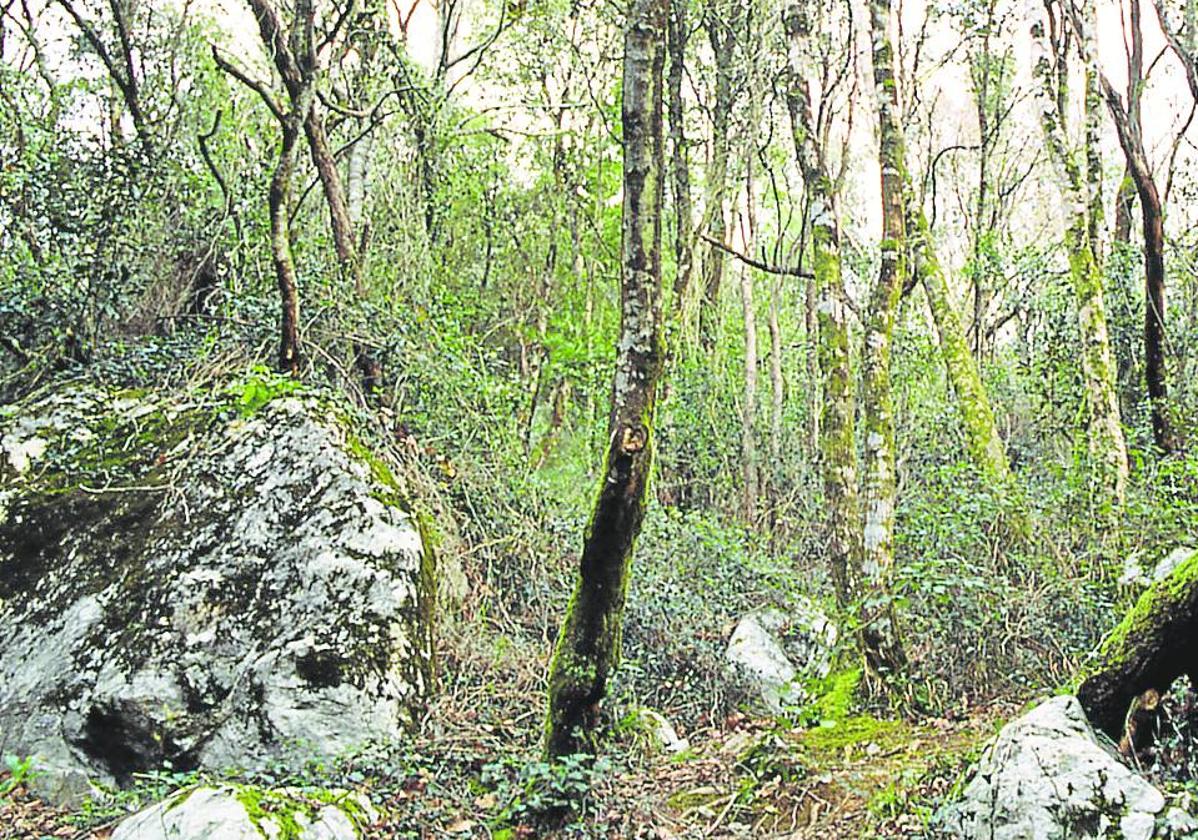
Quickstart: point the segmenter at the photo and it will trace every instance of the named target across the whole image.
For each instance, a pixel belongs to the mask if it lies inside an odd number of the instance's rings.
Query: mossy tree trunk
[[[1162,452],[1172,452],[1178,445],[1168,411],[1165,347],[1166,325],[1166,278],[1164,258],[1163,204],[1145,148],[1139,102],[1144,82],[1142,73],[1143,41],[1139,2],[1131,2],[1127,35],[1130,48],[1128,95],[1125,101],[1098,66],[1094,33],[1095,19],[1091,0],[1081,10],[1073,1],[1067,4],[1069,19],[1079,38],[1083,57],[1093,72],[1115,127],[1117,136],[1140,201],[1144,243],[1145,301],[1144,345],[1145,351],[1145,377],[1150,403],[1154,442]]]
[[[1155,583],[1141,595],[1136,604],[1100,646],[1096,663],[1081,682],[1077,694],[1091,722],[1116,741],[1121,740],[1129,711],[1135,700],[1151,690],[1163,695],[1177,678],[1187,674],[1198,685],[1198,650],[1192,642],[1198,635],[1198,552],[1193,552],[1165,578]]]
[[[958,310],[934,247],[926,217],[922,209],[909,201],[907,209],[908,233],[911,240],[911,252],[916,278],[925,289],[938,335],[941,353],[949,380],[957,401],[968,452],[984,477],[993,484],[1004,484],[1009,481],[1010,471],[1004,444],[998,432],[992,407],[967,340]]]
[[[863,391],[865,435],[863,491],[863,569],[868,593],[863,607],[862,639],[867,668],[883,680],[903,668],[905,657],[897,628],[889,584],[894,564],[893,540],[897,485],[896,479],[895,430],[890,374],[890,361],[894,322],[905,276],[905,210],[904,203],[905,159],[890,29],[891,9],[889,0],[871,0],[870,7],[873,53],[873,73],[879,121],[879,156],[883,221],[880,270],[867,313],[863,357]]]
[[[1078,153],[1068,145],[1062,105],[1067,102],[1067,78],[1062,71],[1054,75],[1043,21],[1032,23],[1032,36],[1038,47],[1034,69],[1041,97],[1041,125],[1048,149],[1062,176],[1061,191],[1071,217],[1066,233],[1071,278],[1077,303],[1088,420],[1086,431],[1092,469],[1102,492],[1121,506],[1125,498],[1128,475],[1127,451],[1119,411],[1114,365],[1106,319],[1102,273],[1100,265],[1101,247],[1098,237],[1101,226],[1101,156],[1097,147],[1101,102],[1098,95],[1097,70],[1091,63],[1087,68],[1085,99],[1085,173]],[[1096,53],[1091,49],[1085,51],[1093,62]]]
[[[633,544],[643,521],[654,446],[652,427],[656,390],[664,359],[661,335],[661,207],[663,192],[662,81],[666,22],[670,0],[630,0],[625,41],[622,112],[624,155],[621,336],[618,343],[606,461],[597,498],[586,532],[579,573],[550,667],[545,750],[550,758],[594,750],[593,736],[608,679],[619,659],[623,613]]]
[[[955,395],[969,454],[984,476],[991,483],[1004,484],[1009,481],[1010,471],[1004,444],[998,432],[992,408],[971,350],[962,320],[934,246],[925,213],[916,199],[903,157],[904,136],[901,124],[891,119],[897,142],[893,149],[898,159],[896,169],[901,179],[905,208],[905,229],[910,264],[906,267],[925,290],[937,332],[948,379]],[[879,35],[875,29],[875,54]],[[892,85],[896,83],[892,70],[890,76]]]
[[[827,517],[825,544],[839,607],[848,611],[856,604],[860,577],[860,509],[858,493],[858,470],[854,431],[855,404],[845,292],[841,272],[840,237],[835,185],[831,177],[812,112],[809,82],[804,76],[804,64],[810,54],[804,42],[811,33],[811,15],[817,8],[797,3],[786,8],[784,24],[791,44],[787,99],[795,151],[803,175],[811,227],[810,240],[815,289],[818,332],[818,363],[822,392],[818,441]]]

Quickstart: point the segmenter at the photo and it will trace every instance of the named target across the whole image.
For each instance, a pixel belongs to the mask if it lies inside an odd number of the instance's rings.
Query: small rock
[[[794,705],[802,699],[802,689],[796,684],[797,670],[773,635],[763,625],[762,619],[756,614],[748,614],[739,621],[730,638],[725,657],[733,668],[741,673],[760,696],[770,711],[776,714],[781,714],[786,706]]]
[[[1159,562],[1154,569],[1152,576],[1152,582],[1157,582],[1166,578],[1178,567],[1190,559],[1198,550],[1193,547],[1182,546],[1174,549]]]
[[[648,730],[665,751],[671,753],[678,753],[690,748],[688,740],[679,736],[675,728],[670,721],[657,711],[647,708],[640,708],[635,713],[642,727]]]
[[[825,677],[829,671],[838,634],[836,626],[812,602],[802,601],[787,613],[777,609],[767,609],[747,614],[738,621],[731,635],[725,656],[737,680],[744,683],[748,693],[760,697],[766,712],[779,714],[804,702],[807,698],[802,686],[807,680]]]

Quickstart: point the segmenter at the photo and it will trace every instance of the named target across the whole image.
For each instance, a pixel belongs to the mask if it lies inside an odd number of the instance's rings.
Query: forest
[[[1198,838],[1198,233],[1198,0],[0,0],[0,838],[159,840],[413,838]]]

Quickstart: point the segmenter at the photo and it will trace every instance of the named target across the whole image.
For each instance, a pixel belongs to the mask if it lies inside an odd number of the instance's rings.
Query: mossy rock
[[[0,655],[0,725],[8,751],[39,755],[44,765],[121,782],[137,772],[163,766],[220,769],[333,754],[366,741],[400,739],[431,687],[435,567],[397,482],[348,429],[343,414],[309,394],[283,392],[246,410],[230,393],[176,397],[72,386],[3,409],[0,419],[0,618],[10,630]]]
[[[112,840],[168,840],[173,837],[195,840],[353,840],[360,838],[373,820],[374,812],[368,799],[348,792],[317,789],[271,789],[252,786],[223,784],[201,786],[181,791],[123,821],[114,831]]]

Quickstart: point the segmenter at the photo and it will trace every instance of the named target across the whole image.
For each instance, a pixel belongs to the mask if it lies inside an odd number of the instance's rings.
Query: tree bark
[[[894,321],[906,271],[904,256],[906,245],[904,194],[905,159],[890,29],[891,9],[889,0],[870,0],[874,83],[879,119],[879,150],[883,227],[880,273],[871,297],[865,332],[863,356],[863,392],[865,435],[864,475],[863,570],[868,593],[862,616],[862,639],[867,668],[883,680],[897,673],[906,662],[897,627],[889,586],[894,564],[893,538],[897,487],[893,404],[890,376],[890,360]]]
[[[289,217],[292,180],[297,154],[299,135],[304,117],[303,108],[311,106],[312,93],[310,89],[300,95],[282,124],[282,138],[279,159],[270,184],[268,200],[269,209],[271,250],[281,305],[281,332],[278,364],[280,371],[293,375],[299,374],[300,358],[298,327],[298,284],[297,273],[291,249]]]
[[[544,750],[551,759],[594,749],[593,735],[608,678],[619,659],[623,613],[633,544],[643,521],[654,448],[653,421],[656,391],[664,359],[661,332],[661,208],[663,193],[662,91],[663,49],[669,0],[630,0],[625,40],[622,113],[624,154],[621,323],[609,425],[608,450],[598,495],[587,530],[576,585],[557,642],[549,673],[549,709]]]
[[[1120,417],[1113,360],[1105,311],[1099,235],[1102,224],[1101,193],[1101,155],[1097,147],[1101,103],[1098,95],[1097,68],[1090,62],[1086,68],[1084,155],[1080,155],[1066,143],[1065,116],[1059,105],[1068,101],[1065,73],[1058,72],[1054,82],[1043,21],[1034,21],[1030,30],[1039,55],[1034,70],[1041,98],[1041,127],[1049,152],[1060,172],[1062,197],[1071,214],[1065,238],[1077,307],[1087,411],[1086,436],[1093,474],[1102,492],[1115,500],[1117,507],[1124,503],[1129,472],[1126,445]],[[1094,62],[1094,49],[1082,50]]]
[[[688,38],[687,3],[680,0],[672,4],[669,20],[668,47],[670,60],[667,85],[668,94],[675,226],[674,246],[676,263],[676,272],[674,286],[674,309],[677,314],[682,311],[690,284],[693,264],[693,213],[690,192],[690,178],[682,85],[685,69],[685,57]]]
[[[793,142],[805,185],[811,225],[810,235],[818,330],[818,361],[823,395],[819,425],[819,450],[827,517],[825,543],[838,604],[844,610],[850,610],[856,602],[860,575],[860,513],[854,428],[855,391],[852,373],[845,293],[841,272],[840,235],[834,185],[816,135],[809,88],[799,63],[804,52],[801,43],[794,43],[787,82],[787,99]],[[809,30],[804,7],[797,4],[787,7],[785,25],[792,42],[800,41]]]
[[[997,485],[1009,481],[1010,472],[1004,444],[998,432],[990,402],[965,336],[958,312],[931,240],[931,236],[923,209],[908,205],[908,229],[912,242],[915,275],[925,289],[939,338],[941,352],[949,380],[957,400],[968,452],[986,480]]]
[[[783,347],[780,319],[781,278],[775,277],[772,282],[768,316],[768,328],[770,343],[771,420],[770,425],[768,479],[768,498],[770,502],[771,520],[775,515],[781,478],[781,460],[785,391],[785,382],[782,357]]]
[[[1198,651],[1192,643],[1198,632],[1198,551],[1177,566],[1169,576],[1155,583],[1141,595],[1136,604],[1100,646],[1097,661],[1081,682],[1077,695],[1092,723],[1117,742],[1121,739],[1130,707],[1137,698],[1152,690],[1164,695],[1177,678],[1187,675],[1198,684]]]
[[[727,201],[730,146],[730,119],[733,102],[732,78],[737,26],[734,3],[729,12],[735,19],[725,20],[719,16],[720,9],[709,9],[707,28],[716,66],[715,97],[713,112],[712,157],[708,178],[707,235],[713,240],[726,244],[728,235],[728,212]],[[712,245],[707,251],[704,266],[704,299],[700,311],[700,341],[709,352],[714,346],[719,318],[719,296],[726,264],[726,252]]]
[[[739,268],[739,279],[745,335],[744,342],[744,377],[742,419],[743,514],[745,522],[751,525],[756,521],[759,476],[756,440],[756,419],[758,372],[757,331],[754,304],[752,271],[746,265]]]
[[[1078,34],[1087,63],[1094,67],[1100,88],[1115,126],[1120,146],[1140,200],[1144,243],[1145,298],[1144,346],[1145,350],[1145,378],[1149,396],[1154,440],[1158,448],[1167,454],[1177,446],[1168,413],[1166,360],[1165,355],[1166,281],[1164,257],[1163,207],[1144,146],[1140,111],[1138,105],[1141,80],[1137,79],[1136,58],[1132,62],[1130,95],[1126,105],[1104,73],[1097,69],[1091,16],[1084,17],[1072,0],[1062,0],[1069,4],[1068,12],[1074,29]],[[1130,24],[1128,28],[1133,56],[1142,55],[1142,35],[1139,0],[1131,0],[1129,8]]]

